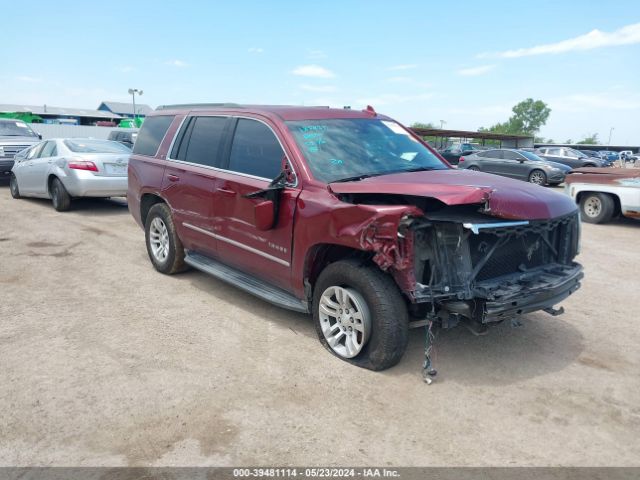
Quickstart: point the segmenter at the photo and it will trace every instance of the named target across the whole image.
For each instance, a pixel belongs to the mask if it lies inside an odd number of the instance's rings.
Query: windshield
[[[323,119],[319,120],[291,121],[286,122],[305,158],[314,176],[321,181],[328,183],[341,180],[353,179],[406,171],[437,170],[448,168],[439,158],[396,122],[376,119]]]
[[[537,161],[544,161],[544,159],[533,153],[526,151],[519,151],[519,153],[526,157],[528,160]]]
[[[567,151],[571,152],[578,156],[578,158],[584,158],[588,156],[577,150],[569,148],[567,148]]]
[[[80,153],[131,153],[131,149],[125,146],[120,143],[108,140],[86,139],[77,139],[72,140],[68,139],[64,141],[65,145],[73,152]]]
[[[33,137],[38,137],[36,133],[24,122],[20,121],[0,121],[0,136],[10,136]]]

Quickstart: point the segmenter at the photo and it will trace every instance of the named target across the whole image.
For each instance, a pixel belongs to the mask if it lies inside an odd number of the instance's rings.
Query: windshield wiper
[[[428,171],[432,171],[437,169],[434,167],[428,167],[424,166],[422,167],[415,167],[410,169],[402,170],[401,172],[397,172],[400,173],[409,172]]]
[[[350,176],[352,177],[347,177],[332,181],[332,182],[329,183],[336,183],[353,181],[357,181],[379,175],[381,174],[360,174],[362,175]]]

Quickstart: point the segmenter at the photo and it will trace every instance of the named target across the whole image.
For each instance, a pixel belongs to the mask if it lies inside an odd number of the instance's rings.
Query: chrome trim
[[[288,267],[290,266],[290,263],[286,261],[273,256],[254,248],[231,239],[221,236],[210,231],[193,225],[185,222],[182,222],[183,226],[199,232],[212,237],[218,240],[228,243],[237,247],[258,255],[282,265]]]
[[[180,132],[185,121],[192,117],[209,117],[232,118],[240,118],[252,120],[262,123],[269,128],[278,142],[296,179],[295,184],[287,183],[286,186],[294,188],[298,186],[298,175],[283,144],[277,134],[270,125],[263,121],[254,117],[231,115],[209,114],[201,114],[190,112],[183,119],[179,126],[169,147],[166,159],[168,161],[180,163],[186,165],[194,166],[231,174],[262,181],[271,182],[272,178],[261,177],[226,169],[200,164],[189,162],[182,160],[171,158],[173,147],[178,135]]]
[[[504,222],[476,224],[470,223],[463,223],[463,227],[471,230],[475,234],[479,234],[479,230],[483,229],[509,227],[529,225],[529,221],[511,221],[509,222]]]

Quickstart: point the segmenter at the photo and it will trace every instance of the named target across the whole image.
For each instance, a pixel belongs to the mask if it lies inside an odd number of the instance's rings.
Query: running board
[[[268,302],[281,307],[303,313],[309,313],[309,309],[308,302],[299,299],[285,291],[245,273],[198,253],[192,252],[187,252],[184,261],[189,265],[212,276],[237,287]]]

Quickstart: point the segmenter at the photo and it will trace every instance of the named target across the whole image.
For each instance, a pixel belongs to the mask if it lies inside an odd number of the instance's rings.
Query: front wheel
[[[480,171],[480,169],[476,166],[471,166],[467,168],[467,170],[474,171]]]
[[[176,273],[185,269],[184,256],[185,256],[184,249],[175,229],[171,214],[170,208],[164,203],[158,203],[150,209],[145,222],[145,235],[148,254],[153,265],[157,271],[167,274],[171,274]]]
[[[11,173],[10,178],[10,192],[13,198],[16,199],[20,199],[21,197],[19,191],[19,189],[17,179],[14,173]]]
[[[406,305],[401,293],[392,278],[372,265],[357,261],[344,260],[331,264],[321,273],[314,288],[313,315],[317,333],[322,344],[335,356],[355,365],[376,371],[386,369],[398,363],[405,352],[408,340],[408,314]]]
[[[547,183],[547,179],[546,175],[543,171],[539,170],[533,170],[529,175],[528,180],[530,183],[538,185],[544,185]]]
[[[604,223],[610,221],[615,210],[615,203],[613,199],[610,195],[603,193],[588,193],[581,197],[580,203],[582,220],[588,223]]]

